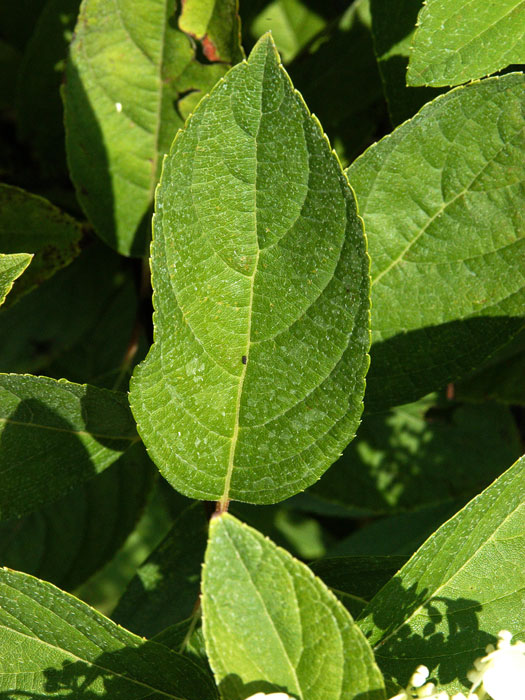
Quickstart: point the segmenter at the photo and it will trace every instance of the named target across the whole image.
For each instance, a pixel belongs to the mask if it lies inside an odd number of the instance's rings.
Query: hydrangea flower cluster
[[[389,700],[525,700],[525,643],[519,641],[512,644],[512,634],[504,629],[498,635],[497,646],[489,645],[486,649],[486,655],[475,660],[474,667],[467,675],[472,686],[468,696],[460,692],[451,696],[444,691],[438,691],[434,683],[427,682],[430,674],[428,668],[422,665],[418,667],[410,679],[408,687]],[[267,694],[259,692],[245,700],[296,700],[291,695],[281,692]]]
[[[472,686],[468,696],[461,692],[450,696],[444,691],[437,691],[435,684],[427,681],[430,671],[424,666],[419,666],[410,679],[408,687],[389,700],[486,700],[490,698],[494,700],[525,700],[525,643],[521,642],[512,643],[512,634],[504,629],[498,635],[498,641],[496,647],[489,645],[486,649],[486,655],[475,660],[474,667],[467,675]]]

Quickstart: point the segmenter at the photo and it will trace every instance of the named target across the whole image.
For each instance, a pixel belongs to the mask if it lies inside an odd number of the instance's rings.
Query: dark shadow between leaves
[[[376,628],[383,631],[382,639],[374,645],[376,660],[386,678],[394,680],[403,688],[419,664],[423,664],[429,668],[432,680],[440,687],[454,682],[459,690],[470,687],[466,674],[473,666],[474,660],[484,654],[485,646],[496,641],[495,637],[480,628],[478,616],[483,610],[480,602],[472,598],[459,597],[455,599],[439,596],[429,598],[428,589],[416,590],[416,584],[406,589],[399,577],[395,577],[371,605],[371,609],[377,608],[371,615]],[[395,610],[403,610],[405,620],[417,613],[416,631],[408,624],[398,624],[399,615]]]
[[[523,317],[477,317],[454,321],[397,334],[387,340],[374,342],[371,349],[371,364],[367,379],[367,385],[364,403],[366,412],[376,412],[401,404],[411,402],[464,376],[471,372],[517,335],[525,325]],[[372,328],[374,328],[374,317],[372,312]]]

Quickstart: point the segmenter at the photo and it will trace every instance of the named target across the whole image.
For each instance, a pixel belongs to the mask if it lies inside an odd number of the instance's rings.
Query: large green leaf
[[[66,72],[65,99],[66,144],[70,169],[80,202],[101,237],[123,254],[143,255],[147,246],[152,199],[160,171],[163,154],[167,152],[174,136],[195,104],[227,70],[228,64],[219,59],[198,61],[196,44],[177,27],[177,4],[168,0],[153,0],[142,5],[132,0],[87,0],[82,4]],[[230,57],[239,55],[238,18],[232,0],[222,0],[225,24],[230,27]]]
[[[33,255],[25,253],[15,254],[6,254],[0,253],[0,304],[3,304],[6,297],[12,289],[15,282],[26,269],[32,260]]]
[[[525,63],[525,3],[521,0],[500,0],[493,2],[478,0],[426,0],[418,16],[418,28],[414,37],[407,74],[407,84],[412,85],[427,85],[440,86],[455,85],[488,75],[512,64]]]
[[[212,520],[203,574],[203,623],[208,657],[224,700],[242,700],[252,693],[283,690],[300,700],[337,700],[351,698],[362,700],[380,700],[385,697],[382,678],[375,664],[371,650],[349,614],[318,578],[304,565],[257,532],[227,514]]]
[[[525,638],[525,569],[522,562],[525,542],[525,458],[522,458],[493,484],[436,532],[389,583],[374,597],[361,616],[360,625],[375,650],[377,661],[385,673],[404,685],[418,664],[423,663],[428,667],[442,689],[450,693],[465,689],[467,672],[472,666],[475,658],[483,655],[486,645],[494,640],[500,629],[508,629],[518,637]]]
[[[161,632],[164,628],[182,621],[190,616],[198,600],[200,587],[200,574],[207,538],[208,523],[202,504],[198,503],[192,505],[180,514],[167,536],[138,570],[112,615],[114,620],[128,629],[142,636],[150,637]]]
[[[20,519],[14,519],[0,523],[0,564],[37,576],[69,590],[76,588],[110,559],[120,547],[135,525],[147,500],[155,471],[142,446],[138,444],[126,452],[113,464],[101,474],[75,488],[62,498]]]
[[[436,400],[429,397],[416,403],[399,407],[386,413],[365,416],[357,437],[345,450],[338,462],[308,491],[326,502],[346,507],[355,513],[374,514],[421,509],[426,506],[453,502],[461,498],[465,503],[499,476],[522,452],[520,437],[510,410],[503,406],[488,404],[479,406],[459,405],[452,403],[436,404]]]
[[[524,138],[523,92],[525,83],[523,74],[510,74],[453,90],[423,108],[418,115],[368,150],[347,171],[358,198],[360,212],[364,219],[372,262],[372,365],[367,381],[367,408],[377,408],[411,401],[475,368],[523,327],[525,302],[525,227],[523,222]]]
[[[368,360],[368,258],[352,192],[316,120],[312,118],[281,66],[271,38],[266,35],[255,47],[248,61],[234,68],[197,109],[184,132],[180,132],[165,163],[157,196],[152,257],[155,316],[155,342],[144,363],[138,366],[131,383],[131,404],[141,435],[154,461],[171,483],[188,496],[226,502],[229,498],[259,503],[274,502],[292,495],[319,478],[353,436],[358,422]]]
[[[76,221],[43,198],[32,194],[16,187],[0,184],[0,209],[2,213],[0,220],[0,249],[5,253],[30,253],[34,254],[30,269],[15,286],[11,301],[15,300],[53,275],[56,271],[70,263],[80,252],[81,227]]]
[[[198,666],[185,657],[168,650],[165,646],[144,640],[121,628],[85,604],[51,585],[24,574],[0,569],[0,689],[8,698],[29,697],[33,700],[42,700],[54,697],[66,697],[70,700],[85,700],[91,698],[138,700],[144,698],[182,700],[213,700],[218,696],[214,685]]]
[[[399,124],[411,117],[427,102],[435,97],[440,91],[433,88],[406,86],[406,71],[418,13],[423,4],[423,0],[370,0],[372,20],[372,30],[375,50],[391,121],[395,125]]]
[[[50,501],[55,500],[76,485],[91,478],[105,469],[138,439],[133,420],[128,408],[125,394],[43,377],[3,374],[0,378],[0,432],[1,440],[0,463],[0,518],[5,519],[27,513]]]

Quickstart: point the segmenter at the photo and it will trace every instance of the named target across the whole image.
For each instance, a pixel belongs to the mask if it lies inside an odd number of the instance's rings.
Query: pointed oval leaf
[[[12,289],[15,282],[24,272],[31,262],[33,255],[26,253],[20,253],[18,254],[0,254],[0,304],[3,304],[6,297]]]
[[[227,514],[212,520],[210,527],[210,538],[203,571],[203,626],[208,656],[223,698],[227,700],[244,700],[250,693],[283,690],[298,700],[340,700],[351,698],[362,700],[381,700],[385,697],[382,677],[376,666],[370,647],[347,611],[321,581],[303,564],[256,531]]]
[[[379,408],[412,401],[475,368],[523,327],[525,303],[525,227],[523,223],[523,182],[525,178],[525,125],[523,100],[525,77],[521,74],[510,74],[453,90],[424,107],[418,114],[368,150],[347,171],[364,219],[372,262],[372,361],[367,383],[367,408]]]
[[[162,645],[145,640],[120,627],[87,605],[47,583],[21,573],[0,568],[0,690],[8,697],[27,696],[34,700],[45,700],[51,697],[88,698],[125,698],[129,700],[139,700],[147,697],[165,700],[216,700],[217,692],[212,681],[194,662]]]
[[[122,453],[139,440],[125,394],[49,378],[26,375],[0,374],[0,518],[5,519],[25,514],[61,496],[75,485],[87,480],[101,472],[120,457]]]
[[[459,3],[455,0],[426,0],[418,16],[418,26],[414,38],[407,73],[407,84],[441,86],[456,85],[487,76],[512,64],[525,64],[525,3],[521,0],[499,0],[493,3],[482,0],[464,0]]]
[[[256,45],[248,61],[236,66],[200,105],[184,131],[179,133],[165,162],[157,197],[152,254],[155,318],[155,342],[145,362],[136,369],[131,386],[131,405],[145,444],[161,472],[182,493],[197,498],[271,503],[292,495],[319,478],[353,436],[359,419],[368,356],[368,258],[352,192],[328,143],[281,66],[273,43],[267,35]]]
[[[394,578],[374,597],[362,614],[359,624],[376,651],[377,662],[386,674],[405,686],[418,663],[425,664],[439,681],[438,686],[451,694],[471,686],[465,676],[477,657],[482,656],[488,643],[493,643],[500,629],[508,629],[523,640],[525,627],[525,568],[522,561],[525,548],[525,456],[517,462],[489,487],[431,536]]]
[[[195,97],[205,94],[227,70],[229,66],[215,59],[198,62],[194,42],[176,26],[176,4],[170,0],[152,0],[140,4],[133,0],[86,0],[82,3],[66,70],[65,101],[66,144],[69,166],[79,200],[98,233],[107,243],[126,255],[143,255],[147,247],[152,202],[163,154],[167,152],[177,129],[181,127],[188,113],[184,102],[188,95],[195,105]],[[234,3],[228,2],[224,25],[232,27],[228,37],[235,45],[239,42],[238,19]]]

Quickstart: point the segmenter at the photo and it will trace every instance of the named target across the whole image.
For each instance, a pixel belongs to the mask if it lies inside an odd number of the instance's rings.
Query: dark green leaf
[[[5,253],[30,253],[34,254],[30,269],[16,285],[9,301],[11,303],[30,291],[51,276],[58,270],[67,265],[80,253],[81,226],[73,219],[43,198],[9,185],[0,184],[0,209],[2,213],[0,220],[0,248]]]
[[[147,448],[162,473],[178,490],[191,497],[226,502],[229,498],[258,503],[276,502],[298,492],[321,476],[354,434],[360,414],[364,377],[368,363],[368,259],[352,192],[316,120],[312,118],[280,64],[272,40],[267,35],[258,44],[247,61],[235,67],[202,103],[176,139],[165,164],[157,195],[152,261],[155,314],[155,342],[146,360],[136,368],[131,384],[131,405]]]
[[[15,569],[37,576],[69,590],[73,589],[83,582],[103,565],[115,554],[135,525],[148,497],[155,472],[141,445],[137,445],[130,449],[104,472],[74,489],[61,499],[22,518],[0,523],[0,564]]]
[[[26,375],[2,374],[0,378],[0,428],[1,440],[0,463],[1,486],[0,491],[0,516],[4,519],[29,513],[46,503],[60,497],[74,486],[86,481],[110,466],[125,450],[138,441],[133,420],[124,394],[48,378]]]
[[[523,105],[524,75],[510,74],[453,90],[423,108],[420,113],[367,151],[347,170],[365,222],[372,262],[372,360],[367,382],[367,409],[374,409],[411,401],[473,370],[524,327],[525,289],[523,195],[525,137]]]
[[[425,664],[437,679],[440,688],[450,693],[464,690],[469,685],[465,674],[501,629],[508,629],[520,638],[525,628],[525,569],[522,562],[525,542],[525,458],[521,458],[493,484],[430,537],[406,565],[373,599],[362,615],[360,625],[374,647],[377,661],[386,674],[404,685],[418,664]]]
[[[198,600],[200,585],[200,573],[206,545],[208,524],[202,504],[194,504],[180,514],[169,533],[163,541],[138,570],[112,615],[115,621],[141,636],[152,637],[167,627],[182,621],[191,614]]]
[[[252,693],[283,690],[299,700],[337,700],[350,697],[362,700],[380,700],[384,697],[383,682],[365,638],[361,635],[349,614],[324,585],[308,568],[254,530],[226,514],[210,522],[210,538],[203,573],[203,625],[209,661],[214,672],[224,700],[242,700]],[[228,567],[225,575],[225,561]]]
[[[214,685],[199,667],[186,657],[168,650],[165,646],[144,640],[123,629],[80,601],[48,584],[27,575],[2,569],[0,573],[0,656],[1,660],[0,691],[6,692],[6,697],[29,697],[33,700],[46,700],[51,697],[66,697],[70,700],[85,700],[89,697],[116,699],[139,700],[144,698],[182,700],[213,700],[218,697]]]

